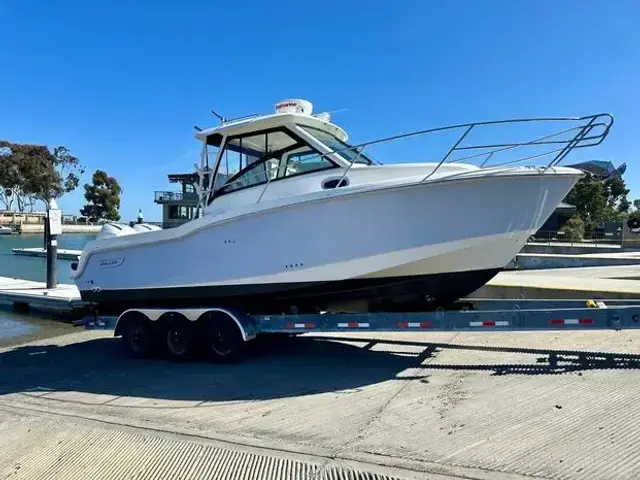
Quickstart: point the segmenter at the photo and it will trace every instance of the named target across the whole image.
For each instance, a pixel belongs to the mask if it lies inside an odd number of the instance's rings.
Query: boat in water
[[[13,232],[12,228],[11,228],[7,226],[1,226],[0,224],[0,235],[11,235]]]
[[[614,119],[607,114],[578,117],[510,120],[464,124],[418,131],[355,145],[349,144],[346,131],[332,122],[328,114],[313,115],[311,102],[294,99],[277,103],[275,113],[227,121],[195,134],[203,148],[198,172],[199,217],[176,228],[137,232],[131,229],[109,227],[110,233],[87,244],[72,274],[84,300],[95,303],[101,312],[119,312],[132,307],[227,306],[253,313],[422,310],[446,306],[483,286],[515,257],[530,236],[538,230],[582,175],[582,171],[558,165],[572,150],[599,144],[607,135]],[[403,140],[428,139],[437,133],[455,136],[434,161],[381,164],[372,157],[373,150],[394,154],[396,163],[417,152],[394,146]],[[528,127],[536,134],[525,140],[504,138],[489,140],[488,130]],[[544,159],[543,165],[521,166],[514,163]],[[480,141],[470,140],[478,132]]]

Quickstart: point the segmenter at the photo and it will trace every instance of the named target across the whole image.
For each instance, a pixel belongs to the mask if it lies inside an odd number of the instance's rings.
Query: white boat
[[[606,114],[575,118],[529,119],[476,123],[419,131],[353,146],[348,144],[346,131],[331,122],[328,114],[312,115],[312,104],[303,100],[286,100],[276,105],[276,113],[230,121],[195,134],[204,146],[199,170],[200,217],[176,228],[140,233],[126,231],[88,243],[73,274],[83,299],[97,303],[103,311],[120,311],[133,306],[227,306],[259,313],[332,310],[367,311],[433,307],[448,304],[480,288],[514,258],[530,236],[538,230],[581,176],[581,171],[557,165],[572,149],[599,144],[605,138],[614,119]],[[378,164],[367,152],[381,145],[391,148],[401,139],[419,138],[435,132],[455,133],[458,139],[436,162]],[[472,131],[508,126],[530,126],[539,124],[555,126],[555,132],[526,141],[496,141],[468,144]],[[551,157],[543,166],[514,166],[515,159],[505,158],[507,164],[488,166],[487,161],[525,149],[531,151],[516,160]],[[481,159],[481,166],[470,163]]]
[[[11,228],[6,226],[0,226],[0,235],[9,235],[13,232]]]

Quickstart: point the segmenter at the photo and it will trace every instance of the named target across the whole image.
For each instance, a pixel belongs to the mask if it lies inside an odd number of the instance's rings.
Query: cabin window
[[[334,165],[327,158],[312,150],[305,148],[300,151],[289,153],[286,157],[286,164],[281,176],[286,177],[299,174],[314,172],[330,168]]]
[[[360,148],[353,147],[342,141],[326,131],[307,126],[299,126],[313,136],[334,152],[335,152],[349,162],[356,161],[354,163],[370,165],[375,162],[370,157],[361,152],[359,154]]]
[[[294,145],[298,142],[282,130],[237,137],[229,139],[225,146],[220,165],[219,172],[226,175],[228,178],[236,174],[243,169],[259,161],[263,161],[271,158],[279,160],[279,155],[289,147]],[[253,171],[257,181],[261,174],[265,182],[265,168],[260,171]]]
[[[230,138],[225,145],[218,169],[218,175],[226,175],[229,179],[224,186],[217,190],[215,196],[227,193],[295,175],[335,167],[333,163],[318,153],[292,133],[282,130],[272,130],[263,132]]]

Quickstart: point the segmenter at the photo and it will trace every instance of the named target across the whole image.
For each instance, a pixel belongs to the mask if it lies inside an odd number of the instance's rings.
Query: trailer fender
[[[170,313],[174,313],[182,315],[190,321],[195,322],[205,313],[210,312],[219,312],[224,314],[231,318],[237,325],[245,342],[254,339],[258,333],[258,329],[255,321],[248,315],[228,309],[219,307],[213,307],[211,308],[187,309],[157,309],[153,308],[135,309],[129,309],[122,313],[117,319],[115,327],[114,336],[121,336],[123,324],[133,315],[144,315],[149,321],[154,322],[158,321],[164,314]]]

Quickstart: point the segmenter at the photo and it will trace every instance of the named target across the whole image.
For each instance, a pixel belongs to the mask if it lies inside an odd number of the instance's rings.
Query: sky
[[[336,111],[332,120],[346,129],[355,143],[413,130],[458,123],[517,117],[578,116],[606,112],[616,117],[611,133],[600,147],[572,152],[570,161],[597,159],[629,164],[625,176],[632,198],[640,195],[640,165],[636,166],[637,138],[640,125],[640,1],[547,0],[347,1],[249,1],[217,2],[56,0],[0,0],[0,138],[13,142],[67,146],[86,168],[81,185],[89,181],[93,170],[102,169],[118,179],[123,189],[121,212],[123,221],[133,220],[140,207],[149,221],[161,220],[161,207],[153,203],[154,190],[177,189],[167,181],[166,174],[192,171],[201,150],[192,126],[210,127],[219,123],[209,112],[212,108],[228,117],[272,112],[275,102],[289,97],[312,100],[315,111]],[[65,214],[76,214],[85,202],[82,187],[58,201]],[[397,149],[390,161],[403,161],[409,150]]]

